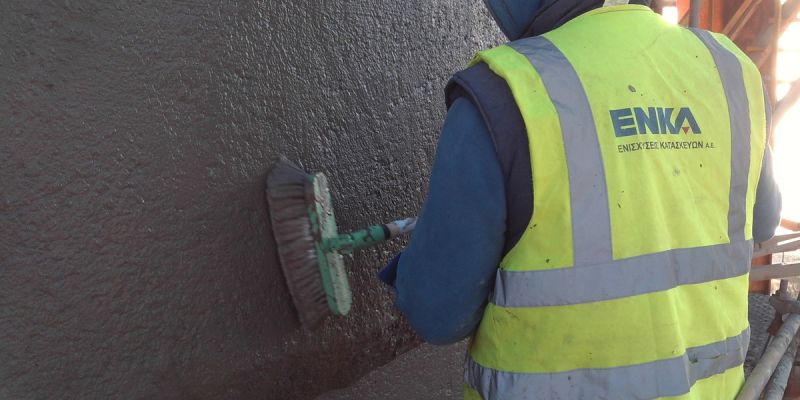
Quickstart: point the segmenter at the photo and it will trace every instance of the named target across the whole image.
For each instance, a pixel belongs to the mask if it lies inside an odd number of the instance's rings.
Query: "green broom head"
[[[267,178],[266,194],[272,228],[276,242],[281,267],[301,323],[304,327],[312,329],[318,326],[328,314],[346,315],[350,311],[352,296],[342,256],[337,250],[327,248],[325,240],[337,237],[338,233],[326,178],[322,173],[309,174],[282,156],[272,169]]]

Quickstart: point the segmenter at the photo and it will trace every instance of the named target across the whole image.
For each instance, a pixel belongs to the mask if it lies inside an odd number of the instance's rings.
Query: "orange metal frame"
[[[771,95],[773,106],[776,100],[774,96],[776,83],[775,74],[777,51],[777,41],[784,28],[784,18],[780,0],[702,0],[701,6],[699,27],[721,33],[729,37],[750,56],[759,68]],[[680,16],[680,23],[684,25],[688,24],[690,0],[677,0],[678,12]],[[796,8],[795,1],[786,1],[792,8]]]

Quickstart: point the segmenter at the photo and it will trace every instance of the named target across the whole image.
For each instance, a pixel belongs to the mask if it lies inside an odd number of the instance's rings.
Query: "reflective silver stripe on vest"
[[[508,271],[499,269],[496,275],[494,295],[491,300],[494,304],[505,307],[534,307],[576,304],[614,299],[666,290],[682,285],[699,283],[739,276],[749,272],[752,252],[752,241],[744,241],[736,243],[685,249],[678,249],[599,264],[583,268],[567,268],[531,271]],[[569,290],[564,289],[564,282],[569,282]]]
[[[683,355],[674,358],[627,366],[611,368],[581,369],[555,373],[520,373],[495,370],[481,366],[468,356],[465,374],[466,382],[485,399],[513,399],[517,400],[538,399],[646,399],[670,396],[677,396],[687,393],[695,382],[718,374],[743,364],[749,340],[749,328],[740,334],[716,343],[687,349]]]
[[[750,161],[750,138],[751,134],[749,102],[744,84],[742,67],[737,57],[724,47],[706,31],[696,28],[691,29],[696,35],[708,48],[717,66],[725,93],[730,117],[730,124],[732,136],[731,163],[730,204],[728,219],[728,234],[731,242],[744,240],[744,230],[746,219],[746,199]]]
[[[510,43],[511,47],[521,54],[525,55],[539,74],[556,109],[561,127],[565,149],[569,179],[574,259],[574,265],[578,267],[585,265],[612,260],[611,232],[607,190],[603,162],[595,122],[586,93],[578,76],[571,64],[560,51],[546,38],[539,36]],[[540,134],[534,131],[533,135]]]

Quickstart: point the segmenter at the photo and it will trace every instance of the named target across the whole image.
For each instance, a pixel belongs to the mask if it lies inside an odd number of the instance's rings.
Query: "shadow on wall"
[[[276,257],[264,202],[263,183],[270,164],[282,153],[310,170],[328,173],[342,231],[416,212],[424,198],[427,176],[444,110],[442,90],[450,74],[465,64],[474,52],[501,40],[479,2],[436,1],[419,3],[304,1],[226,1],[113,3],[91,0],[70,3],[0,2],[0,111],[0,227],[0,398],[163,399],[307,398],[349,382],[418,343],[412,332],[392,309],[390,296],[373,274],[399,247],[398,243],[368,250],[346,260],[355,294],[353,313],[349,318],[330,320],[315,334],[299,330]]]

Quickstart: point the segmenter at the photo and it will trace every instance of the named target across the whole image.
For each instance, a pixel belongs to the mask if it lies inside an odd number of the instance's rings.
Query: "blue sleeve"
[[[753,238],[756,243],[765,241],[773,237],[775,232],[776,227],[780,224],[781,217],[782,197],[774,177],[771,152],[768,146],[765,153],[758,185],[753,213]]]
[[[501,258],[504,241],[506,211],[504,182],[502,172],[487,128],[477,108],[467,99],[459,98],[450,107],[439,141],[430,180],[427,199],[408,247],[379,273],[380,278],[395,289],[397,308],[403,313],[417,333],[427,341],[434,344],[446,344],[458,341],[472,333],[480,321]]]
[[[777,226],[779,225],[781,217],[782,197],[774,177],[771,151],[768,144],[764,154],[759,182],[757,187],[755,203],[753,213],[753,238],[755,243],[763,242],[773,237]],[[772,126],[772,111],[767,91],[765,90],[764,96],[765,100],[765,110],[767,126],[767,140],[771,136]]]

